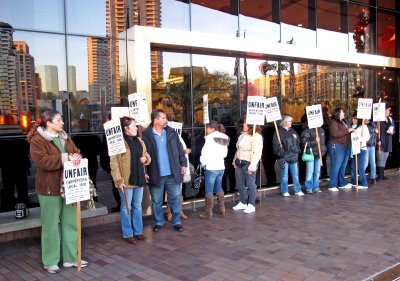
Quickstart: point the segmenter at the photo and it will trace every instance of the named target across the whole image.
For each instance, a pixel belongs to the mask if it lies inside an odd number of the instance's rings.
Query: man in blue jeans
[[[176,231],[183,231],[180,214],[181,210],[180,198],[182,193],[181,187],[182,179],[182,175],[186,173],[187,161],[177,133],[171,128],[167,126],[167,120],[166,115],[161,109],[155,109],[151,114],[151,123],[147,129],[143,132],[142,138],[146,145],[148,152],[153,160],[148,167],[149,183],[152,205],[153,216],[155,223],[152,231],[156,232],[160,231],[164,225],[164,214],[162,206],[164,195],[164,189],[168,196],[168,201],[172,215],[172,223]]]

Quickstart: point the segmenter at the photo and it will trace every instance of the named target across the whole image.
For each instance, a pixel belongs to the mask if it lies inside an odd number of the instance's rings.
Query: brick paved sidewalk
[[[261,206],[257,204],[255,213],[249,214],[231,210],[233,203],[227,201],[227,213],[224,219],[217,215],[210,221],[198,218],[199,212],[188,211],[189,218],[184,223],[185,232],[179,234],[168,224],[158,233],[152,233],[152,221],[146,218],[144,234],[148,237],[146,241],[140,241],[135,245],[128,244],[121,239],[119,223],[114,223],[90,227],[83,229],[83,258],[89,261],[90,265],[79,273],[73,268],[64,269],[58,274],[49,274],[44,270],[40,261],[40,238],[32,238],[0,243],[0,280],[215,280],[288,280],[362,280],[400,261],[400,197],[399,172],[394,170],[389,172],[389,180],[380,182],[367,190],[347,190],[336,192],[330,192],[323,186],[323,193],[285,198],[277,194],[271,195],[262,200]]]

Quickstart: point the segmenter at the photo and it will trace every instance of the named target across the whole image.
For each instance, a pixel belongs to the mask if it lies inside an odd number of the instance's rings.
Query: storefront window
[[[1,0],[0,18],[0,22],[7,23],[16,29],[57,32],[64,32],[64,0]]]
[[[392,111],[392,117],[397,121],[399,117],[398,96],[398,91],[396,88],[396,83],[395,81],[397,76],[395,71],[386,69],[382,69],[377,72],[377,89],[378,95],[377,99],[381,99],[382,102],[386,102],[386,107],[391,107]]]
[[[395,30],[395,15],[393,14],[378,12],[378,24],[377,26],[378,30],[377,32],[378,50],[377,54],[391,57],[395,57]]]
[[[374,16],[371,9],[365,6],[350,4],[348,6],[349,37],[349,52],[354,52],[372,54],[374,53],[375,45],[374,34],[374,27],[375,23]]]
[[[195,0],[191,2],[191,30],[212,33],[223,34],[227,36],[235,37],[237,33],[238,27],[237,19],[238,13],[238,8],[235,4],[231,5],[231,3],[236,3],[236,1],[224,0],[219,1],[209,0],[201,1]]]
[[[159,64],[163,68],[161,76],[156,72],[153,73],[152,78],[152,109],[163,109],[167,116],[168,120],[184,123],[184,127],[191,127],[192,113],[191,92],[192,80],[190,62],[190,55],[177,53],[163,52],[159,52],[160,54],[159,59],[163,60]],[[194,85],[197,81],[193,81]]]

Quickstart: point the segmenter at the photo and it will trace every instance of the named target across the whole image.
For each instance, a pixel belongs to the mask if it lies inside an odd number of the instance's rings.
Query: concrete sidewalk
[[[245,214],[240,211],[232,211],[233,201],[226,202],[227,212],[225,218],[215,215],[212,221],[198,218],[199,212],[187,211],[189,218],[183,222],[185,232],[177,233],[168,222],[158,234],[152,231],[153,221],[149,218],[145,219],[144,233],[148,239],[132,246],[121,239],[119,222],[84,228],[82,234],[82,257],[91,263],[79,273],[73,268],[63,268],[60,274],[50,274],[42,268],[40,254],[40,238],[29,238],[8,242],[0,243],[0,280],[216,280],[316,280],[370,280],[374,274],[400,262],[400,198],[399,171],[393,170],[387,173],[390,179],[385,181],[380,181],[367,190],[347,190],[336,192],[330,192],[322,185],[322,193],[284,198],[278,194],[272,194],[262,199],[261,206],[257,204],[255,214]]]

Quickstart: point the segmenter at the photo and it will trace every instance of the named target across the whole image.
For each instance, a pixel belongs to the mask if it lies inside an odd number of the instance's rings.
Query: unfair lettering
[[[105,131],[106,136],[115,135],[113,134],[121,133],[121,127],[119,126],[115,127],[112,127],[106,130]]]
[[[84,168],[78,168],[66,170],[64,172],[64,177],[65,179],[77,177],[86,176],[88,175],[88,172],[86,167],[82,167]]]

